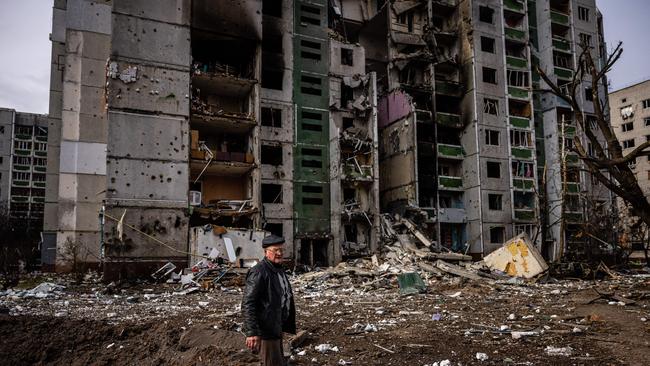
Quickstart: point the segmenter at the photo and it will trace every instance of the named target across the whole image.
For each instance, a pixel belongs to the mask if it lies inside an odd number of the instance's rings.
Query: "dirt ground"
[[[298,328],[307,334],[303,342],[290,350],[292,364],[301,365],[649,365],[650,358],[650,275],[638,275],[600,281],[562,280],[544,284],[533,284],[516,281],[480,281],[451,277],[427,277],[428,293],[400,296],[395,277],[339,277],[323,272],[292,277],[298,312]],[[39,297],[28,296],[20,288],[0,293],[0,363],[4,365],[255,365],[258,358],[245,349],[239,310],[242,288],[231,286],[183,295],[174,294],[174,286],[162,284],[142,284],[108,289],[92,276],[76,286],[64,277],[33,277],[21,286],[28,288],[43,281],[65,284],[67,288]],[[323,352],[316,350],[324,344],[336,349]]]

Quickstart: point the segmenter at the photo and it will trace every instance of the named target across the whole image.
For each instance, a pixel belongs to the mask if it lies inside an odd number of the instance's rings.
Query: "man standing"
[[[282,343],[282,332],[295,334],[296,329],[295,320],[295,308],[293,296],[290,284],[282,266],[284,238],[275,235],[271,235],[263,239],[262,244],[265,255],[264,259],[248,271],[242,306],[247,347],[254,352],[259,352],[262,365],[267,366],[280,366],[285,364]]]

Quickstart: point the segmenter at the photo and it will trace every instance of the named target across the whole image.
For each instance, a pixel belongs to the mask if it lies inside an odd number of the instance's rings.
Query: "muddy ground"
[[[324,272],[292,277],[298,311],[298,328],[307,334],[303,342],[290,350],[292,364],[299,365],[522,365],[649,365],[650,358],[650,276],[628,276],[600,281],[567,280],[533,284],[516,281],[478,281],[452,277],[425,277],[428,293],[400,296],[395,277],[338,277]],[[163,284],[142,284],[108,289],[92,276],[80,284],[73,284],[65,277],[33,277],[19,285],[27,288],[42,281],[66,284],[67,288],[34,298],[17,289],[0,293],[0,365],[255,365],[258,358],[245,349],[239,310],[242,289],[234,285],[185,295],[174,294],[175,286]],[[320,352],[315,349],[324,343],[338,349]]]

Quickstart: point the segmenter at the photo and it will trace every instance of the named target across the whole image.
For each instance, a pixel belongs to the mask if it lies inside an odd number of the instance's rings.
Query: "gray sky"
[[[49,39],[51,24],[52,0],[0,0],[0,45],[2,49],[0,62],[0,107],[11,108],[25,112],[48,113],[50,59],[51,45]],[[613,90],[650,78],[650,41],[647,33],[650,11],[650,0],[596,0],[605,20],[605,35],[610,48],[620,40],[624,42],[624,55],[609,76]]]

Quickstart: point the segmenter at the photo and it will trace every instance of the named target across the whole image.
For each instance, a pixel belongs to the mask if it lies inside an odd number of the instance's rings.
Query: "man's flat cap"
[[[271,234],[271,235],[264,238],[262,242],[262,247],[265,248],[272,245],[280,245],[285,243],[285,239],[282,237],[275,235]]]

